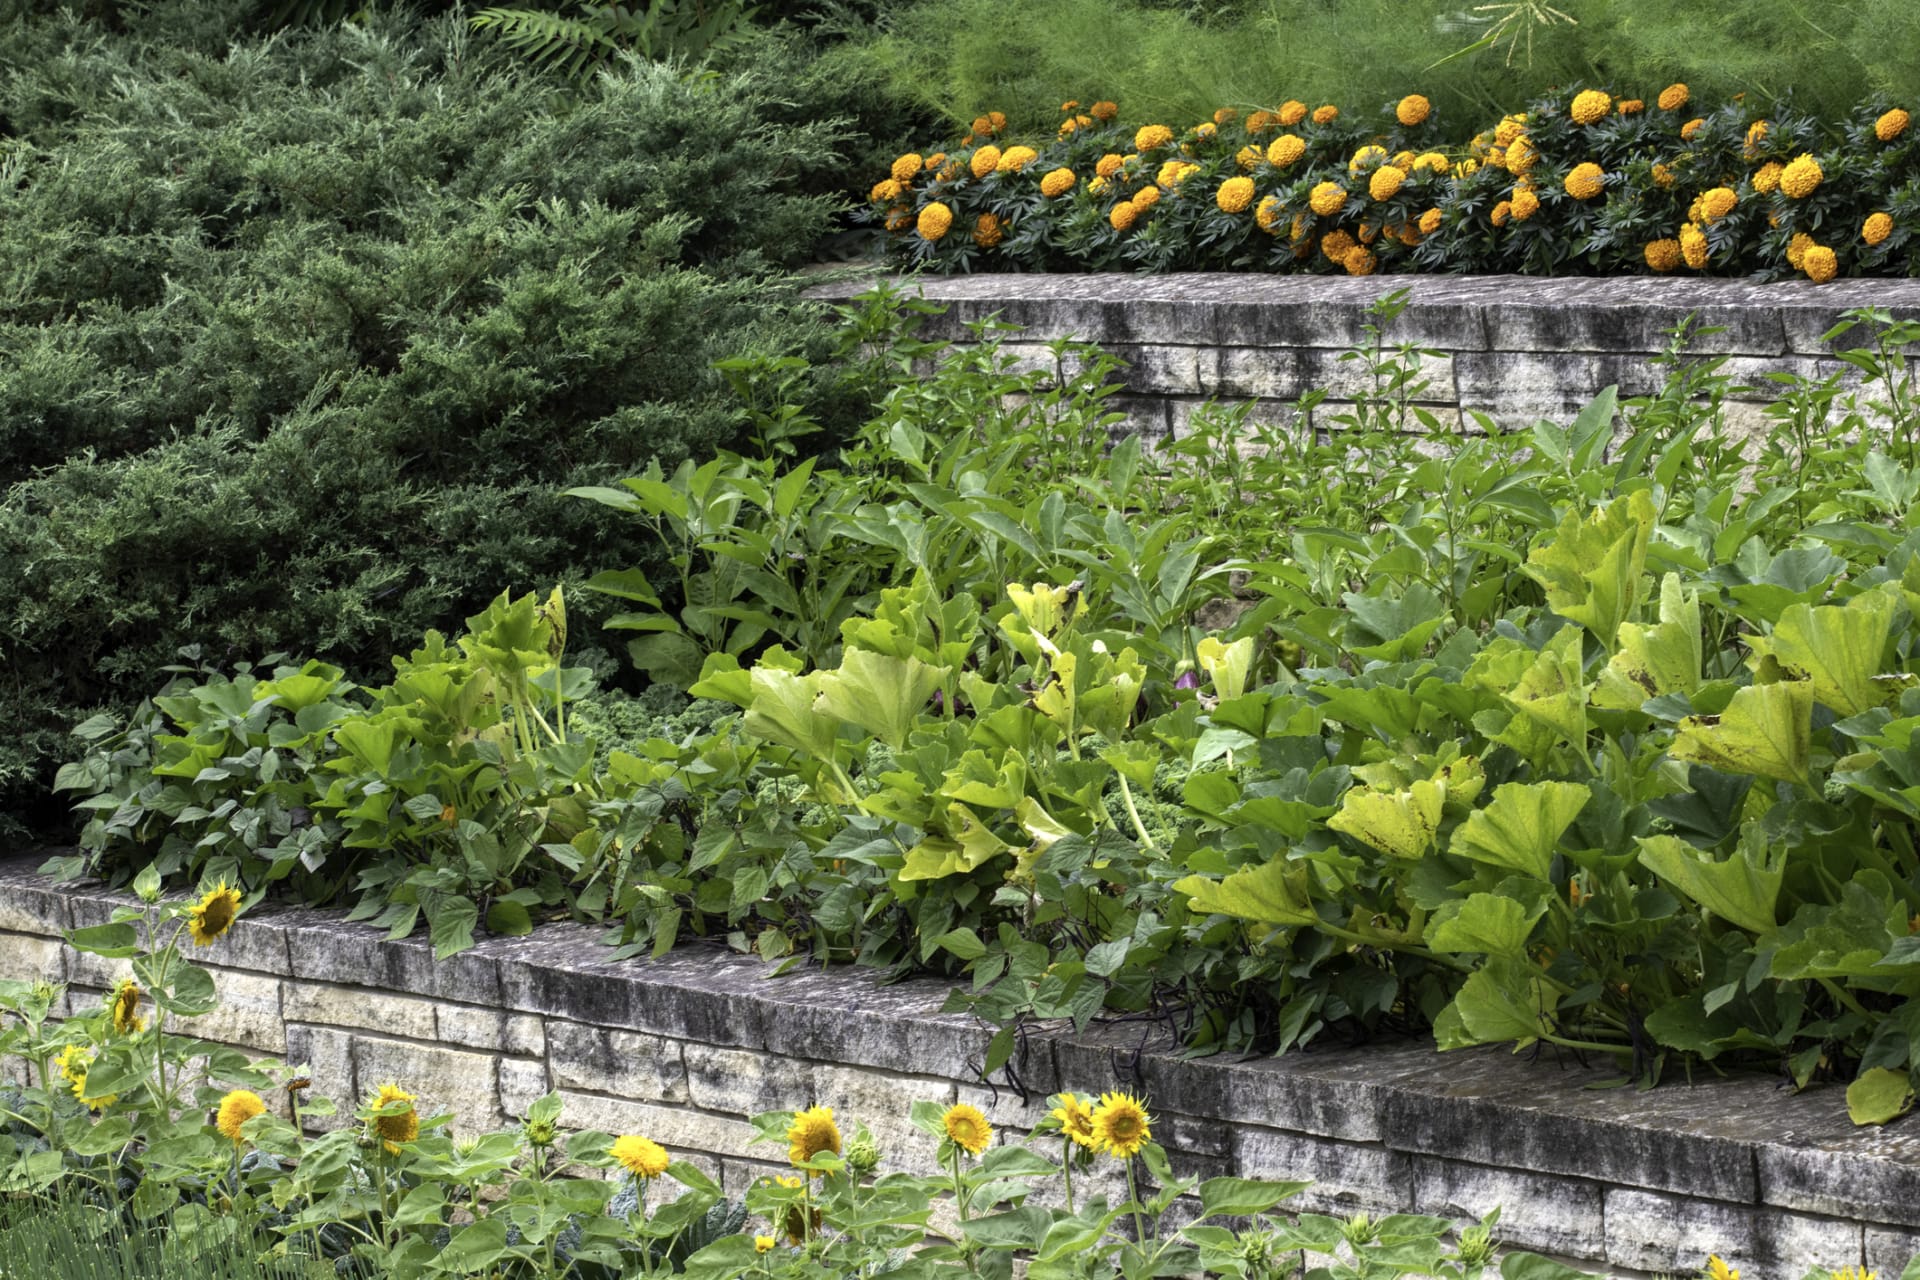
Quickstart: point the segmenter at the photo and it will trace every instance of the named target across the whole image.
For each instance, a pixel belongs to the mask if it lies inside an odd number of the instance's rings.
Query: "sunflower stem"
[[[1075,1212],[1072,1168],[1073,1152],[1073,1139],[1069,1136],[1063,1136],[1063,1169],[1065,1184],[1066,1212],[1071,1217]]]

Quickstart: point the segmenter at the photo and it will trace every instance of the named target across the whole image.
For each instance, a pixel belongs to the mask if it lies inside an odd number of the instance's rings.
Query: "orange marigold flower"
[[[1705,118],[1695,118],[1683,125],[1679,134],[1683,140],[1691,141],[1706,124]]]
[[[1890,215],[1884,212],[1876,212],[1869,215],[1865,220],[1862,227],[1862,238],[1869,246],[1876,246],[1884,242],[1891,234],[1894,228],[1894,222]]]
[[[1306,145],[1302,139],[1291,133],[1286,133],[1275,139],[1267,149],[1266,156],[1268,163],[1277,168],[1284,168],[1299,160],[1306,150]]]
[[[983,249],[992,249],[1001,243],[1004,235],[1004,221],[998,216],[990,211],[977,216],[972,234],[973,241]]]
[[[1356,248],[1347,254],[1341,261],[1348,274],[1354,276],[1364,276],[1373,274],[1377,265],[1377,259],[1372,251],[1362,248]]]
[[[1431,235],[1439,230],[1443,221],[1442,211],[1437,207],[1432,207],[1422,214],[1418,223],[1419,230],[1422,234]]]
[[[1824,283],[1834,278],[1838,270],[1837,255],[1833,249],[1818,244],[1808,247],[1803,255],[1802,268],[1809,279],[1815,283]]]
[[[1817,189],[1823,178],[1823,171],[1817,160],[1810,154],[1804,154],[1787,163],[1780,177],[1780,190],[1792,199],[1804,199]]]
[[[1656,162],[1651,168],[1651,175],[1656,186],[1662,189],[1669,189],[1675,184],[1676,176],[1672,167],[1666,164]]]
[[[1589,89],[1576,94],[1570,106],[1570,118],[1578,125],[1590,125],[1604,118],[1610,113],[1612,106],[1611,96],[1605,92],[1597,89]]]
[[[1700,208],[1702,220],[1708,223],[1716,222],[1731,214],[1737,205],[1737,195],[1732,189],[1725,187],[1716,187],[1704,192],[1700,199]]]
[[[968,129],[971,134],[977,136],[989,135],[994,131],[991,122],[986,116],[976,116]]]
[[[1091,115],[1096,119],[1102,122],[1111,122],[1117,115],[1117,106],[1113,101],[1102,100],[1094,103],[1089,109]]]
[[[1490,220],[1495,227],[1504,227],[1511,217],[1512,207],[1510,200],[1502,200],[1495,205],[1490,214]]]
[[[1706,236],[1696,224],[1688,223],[1681,228],[1679,238],[1683,259],[1687,266],[1695,270],[1702,270],[1709,264],[1710,248]]]
[[[1813,237],[1803,232],[1797,232],[1791,238],[1786,253],[1789,266],[1795,270],[1801,270],[1805,252],[1814,245]]]
[[[1315,124],[1325,125],[1330,124],[1338,118],[1339,110],[1336,105],[1326,104],[1315,109],[1312,114],[1312,119]]]
[[[1157,187],[1148,186],[1140,189],[1133,194],[1132,201],[1137,207],[1143,211],[1152,207],[1159,201],[1161,193]]]
[[[1099,177],[1109,179],[1119,172],[1125,163],[1126,157],[1116,153],[1109,153],[1102,156],[1096,165],[1096,172]]]
[[[900,198],[904,190],[902,183],[895,179],[889,178],[876,184],[870,191],[870,201],[876,203],[889,203]]]
[[[1060,109],[1063,114],[1070,114],[1078,109],[1081,105],[1078,100],[1069,100],[1062,103]]]
[[[1255,193],[1254,179],[1244,176],[1236,176],[1223,181],[1216,192],[1216,203],[1222,211],[1231,214],[1243,213],[1251,204]]]
[[[1778,189],[1784,167],[1779,161],[1770,161],[1754,172],[1751,181],[1754,191],[1760,194],[1770,194]]]
[[[1494,131],[1493,141],[1501,146],[1509,146],[1516,139],[1525,133],[1528,116],[1524,113],[1504,116]]]
[[[923,170],[929,172],[938,170],[948,160],[945,152],[937,152],[926,157],[923,163]]]
[[[1216,126],[1222,126],[1232,122],[1240,117],[1238,111],[1230,107],[1223,107],[1216,110],[1213,116],[1213,121]]]
[[[1645,110],[1645,102],[1640,99],[1625,99],[1616,103],[1616,113],[1622,115],[1636,114]]]
[[[1410,94],[1400,100],[1396,108],[1396,117],[1403,126],[1411,127],[1419,125],[1428,119],[1431,111],[1431,104],[1427,98],[1418,94]]]
[[[908,183],[922,169],[924,162],[923,157],[917,153],[907,153],[896,158],[891,167],[891,175],[894,180],[903,184]]]
[[[1513,221],[1525,221],[1537,213],[1541,203],[1532,188],[1517,188],[1510,201]]]
[[[1439,152],[1426,152],[1419,155],[1413,160],[1412,172],[1428,171],[1438,174],[1445,174],[1450,171],[1451,165],[1447,157]]]
[[[989,131],[995,133],[1002,131],[1006,127],[1007,117],[1000,111],[990,111],[987,117],[990,127]]]
[[[1669,238],[1662,238],[1649,242],[1644,248],[1644,257],[1647,264],[1654,271],[1664,273],[1674,271],[1682,262],[1681,245],[1677,239]]]
[[[1389,164],[1382,166],[1373,172],[1369,181],[1369,193],[1375,201],[1387,201],[1399,192],[1407,177],[1405,171],[1393,165]]]
[[[1568,194],[1578,200],[1589,200],[1601,194],[1605,188],[1605,176],[1601,166],[1592,162],[1584,162],[1574,167],[1564,181],[1563,186]]]
[[[1109,224],[1117,231],[1125,232],[1133,226],[1139,217],[1140,209],[1129,201],[1120,201],[1109,213]]]
[[[1326,258],[1336,263],[1343,263],[1347,255],[1359,247],[1357,242],[1352,235],[1344,230],[1335,230],[1322,237],[1320,243],[1321,251]]]
[[[1329,181],[1323,181],[1315,186],[1309,194],[1309,206],[1315,214],[1328,217],[1336,215],[1344,208],[1347,200],[1347,191],[1336,183]]]
[[[1262,199],[1255,211],[1255,222],[1267,234],[1276,234],[1279,225],[1285,214],[1285,206],[1278,196],[1270,194]]]
[[[1529,137],[1522,135],[1514,140],[1505,150],[1505,166],[1514,174],[1526,174],[1534,168],[1540,157],[1539,151],[1532,143]]]
[[[1892,142],[1903,134],[1910,125],[1910,115],[1905,109],[1893,108],[1877,118],[1874,128],[1877,139],[1883,142]]]
[[[1299,124],[1308,117],[1308,109],[1305,103],[1298,100],[1289,100],[1281,105],[1276,115],[1279,124],[1284,127],[1292,127]]]
[[[946,204],[939,201],[932,201],[919,211],[916,223],[916,231],[925,241],[937,241],[947,234],[953,221],[953,210]]]
[[[1248,115],[1244,123],[1244,130],[1250,135],[1256,135],[1272,127],[1277,121],[1277,116],[1263,109],[1256,109]]]
[[[1677,82],[1670,85],[1660,93],[1656,103],[1662,110],[1676,111],[1686,106],[1690,100],[1690,90],[1685,83]]]
[[[1037,151],[1029,146],[1017,145],[1008,148],[1003,152],[996,166],[997,172],[1019,172],[1027,164],[1037,158]]]
[[[1001,151],[996,145],[988,144],[978,148],[973,154],[970,163],[970,169],[975,179],[982,179],[996,171],[1001,159]]]
[[[1145,126],[1138,130],[1135,137],[1135,150],[1142,153],[1173,143],[1174,138],[1173,131],[1165,125],[1154,124]]]
[[[1765,120],[1757,120],[1750,125],[1745,136],[1745,152],[1750,157],[1757,155],[1763,147],[1770,132],[1770,123]]]
[[[1076,183],[1076,176],[1070,168],[1060,167],[1049,171],[1041,180],[1041,191],[1044,197],[1054,198],[1069,192]]]
[[[1257,145],[1250,144],[1239,149],[1235,155],[1236,164],[1243,170],[1253,170],[1265,157],[1264,151]]]

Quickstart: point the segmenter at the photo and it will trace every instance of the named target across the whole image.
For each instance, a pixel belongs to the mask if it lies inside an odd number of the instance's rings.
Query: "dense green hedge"
[[[230,44],[220,6],[157,6],[117,35],[79,16],[0,11],[0,575],[11,587],[1,608],[0,808],[18,817],[43,794],[68,724],[98,705],[130,704],[183,644],[228,659],[291,648],[361,667],[477,607],[502,589],[568,578],[577,564],[646,556],[645,535],[612,530],[559,490],[708,450],[740,432],[745,414],[712,362],[756,350],[822,355],[820,327],[774,276],[808,257],[833,224],[843,145],[862,145],[836,113],[858,87],[811,72],[794,36],[765,35],[752,69],[686,77],[643,65],[624,66],[575,92],[520,67],[453,15],[413,24],[399,17]],[[815,417],[832,424],[851,394],[808,374],[796,389]]]

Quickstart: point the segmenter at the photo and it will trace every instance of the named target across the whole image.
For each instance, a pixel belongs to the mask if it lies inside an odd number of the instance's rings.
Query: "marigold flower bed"
[[[901,155],[870,193],[870,215],[884,227],[899,258],[936,270],[1239,270],[1369,274],[1379,271],[1754,275],[1762,279],[1913,275],[1919,260],[1911,230],[1920,211],[1920,160],[1908,110],[1877,101],[1837,123],[1739,100],[1708,109],[1677,82],[1648,102],[1593,88],[1533,102],[1459,144],[1426,98],[1416,94],[1383,105],[1376,125],[1327,103],[1314,108],[1299,100],[1245,112],[1231,106],[1181,133],[1164,123],[1122,124],[1116,103],[1066,103],[1056,138],[1004,145],[1005,116],[984,114],[951,149]]]

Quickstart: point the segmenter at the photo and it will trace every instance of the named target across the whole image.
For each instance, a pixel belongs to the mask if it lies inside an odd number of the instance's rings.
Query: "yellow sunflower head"
[[[389,1154],[397,1152],[398,1144],[415,1141],[419,1133],[419,1116],[414,1107],[416,1096],[406,1092],[393,1082],[381,1084],[367,1105],[374,1114],[371,1120],[373,1130],[383,1141]]]
[[[1069,1092],[1058,1095],[1058,1105],[1048,1114],[1058,1125],[1063,1136],[1077,1146],[1091,1150],[1097,1147],[1092,1121],[1092,1107],[1090,1099]]]
[[[145,1029],[145,1020],[139,1012],[145,994],[136,981],[127,977],[119,982],[109,998],[111,1023],[115,1032],[122,1035],[135,1034]]]
[[[797,1113],[787,1132],[790,1163],[797,1166],[805,1164],[816,1156],[826,1152],[838,1154],[842,1151],[842,1139],[831,1107],[815,1106]]]
[[[239,913],[242,899],[240,893],[222,881],[188,910],[188,931],[194,944],[201,947],[209,945],[228,931]]]
[[[1093,1113],[1092,1125],[1100,1149],[1117,1158],[1128,1159],[1137,1154],[1151,1138],[1151,1118],[1144,1105],[1130,1094],[1108,1092],[1103,1095]]]
[[[1709,1280],[1739,1280],[1740,1271],[1736,1268],[1732,1267],[1716,1254],[1710,1256],[1701,1273]]]
[[[222,1099],[217,1110],[215,1126],[218,1131],[236,1145],[243,1142],[242,1126],[248,1121],[265,1113],[266,1107],[262,1098],[253,1092],[245,1090],[236,1090],[226,1094]]]
[[[74,1096],[86,1108],[96,1110],[111,1106],[117,1099],[117,1095],[92,1096],[87,1093],[88,1069],[96,1054],[92,1047],[73,1043],[62,1049],[55,1059],[55,1068],[69,1085]]]
[[[941,1119],[947,1136],[958,1147],[975,1156],[982,1154],[992,1142],[992,1129],[982,1112],[972,1104],[960,1103],[948,1108]]]
[[[659,1177],[666,1172],[671,1162],[670,1156],[662,1146],[653,1140],[641,1135],[624,1135],[616,1138],[609,1151],[615,1161],[637,1180],[646,1181]]]

